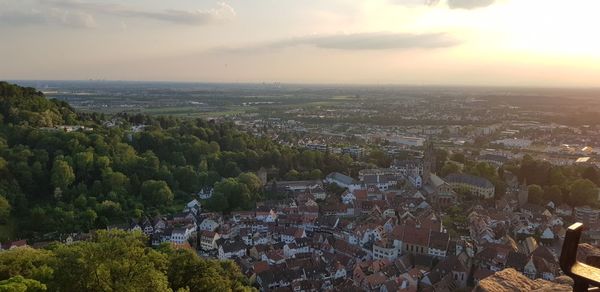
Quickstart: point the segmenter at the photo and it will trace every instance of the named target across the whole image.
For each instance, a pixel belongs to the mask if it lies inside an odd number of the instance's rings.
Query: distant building
[[[354,146],[350,147],[346,147],[342,148],[341,153],[344,154],[348,154],[354,158],[358,158],[362,157],[363,153],[363,149],[357,146]]]
[[[591,208],[590,206],[582,206],[580,207],[576,207],[574,208],[574,212],[575,218],[577,222],[581,222],[586,226],[590,227],[595,226],[599,223],[600,215],[600,210]]]
[[[425,140],[426,139],[417,137],[399,136],[395,136],[387,138],[386,139],[387,141],[398,144],[408,146],[416,147],[420,147],[424,145]]]
[[[391,167],[398,170],[400,173],[406,176],[409,174],[417,172],[419,175],[423,175],[423,164],[421,160],[419,159],[410,159],[408,160],[397,160],[393,162]]]
[[[309,192],[313,190],[319,188],[323,188],[321,180],[304,180],[302,181],[273,181],[271,184],[271,191],[276,192],[283,193],[287,192],[296,193],[300,193]]]
[[[500,155],[488,154],[484,154],[479,157],[478,161],[488,163],[494,166],[499,167],[501,166],[509,160],[505,157]]]
[[[387,259],[392,261],[396,259],[398,256],[398,249],[393,245],[393,241],[387,240],[383,239],[385,240],[380,240],[375,242],[373,245],[373,258],[376,259]]]
[[[499,144],[507,147],[516,148],[526,148],[530,146],[531,146],[532,142],[531,140],[525,139],[518,139],[514,138],[516,139],[505,139],[493,141],[492,143],[497,144]]]
[[[328,146],[325,144],[321,144],[309,143],[311,144],[306,144],[306,148],[310,150],[316,151],[325,152],[328,150]]]
[[[334,183],[341,187],[347,188],[351,191],[355,190],[360,188],[360,184],[351,177],[340,173],[338,172],[333,172],[326,176],[325,181],[326,182],[330,184]]]
[[[205,199],[203,200],[209,199],[212,197],[213,193],[213,188],[211,187],[204,187],[206,188],[202,188],[199,192],[198,190],[197,194],[200,199]]]
[[[454,173],[446,176],[445,181],[452,186],[453,189],[466,189],[470,191],[473,195],[483,198],[488,199],[493,197],[495,192],[495,188],[493,184],[488,180],[482,177],[464,174],[458,174]]]

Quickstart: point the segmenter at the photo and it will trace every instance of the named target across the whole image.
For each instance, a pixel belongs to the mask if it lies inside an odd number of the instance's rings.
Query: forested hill
[[[28,125],[42,127],[51,127],[56,125],[73,124],[77,122],[77,116],[72,108],[65,102],[54,99],[50,100],[45,97],[41,92],[37,91],[33,88],[26,88],[4,82],[0,82],[0,121],[7,124],[24,125]]]
[[[352,163],[351,157],[295,149],[282,146],[268,139],[254,137],[239,131],[230,123],[217,123],[199,119],[180,119],[126,114],[106,118],[102,115],[77,113],[65,102],[47,99],[43,94],[31,88],[24,88],[0,82],[1,115],[0,124],[0,241],[19,238],[47,240],[64,233],[104,228],[108,225],[125,222],[129,218],[142,218],[179,211],[203,187],[214,186],[216,192],[206,206],[216,211],[251,209],[256,201],[269,196],[262,191],[260,181],[254,172],[263,167],[269,170],[271,179],[297,179],[320,178],[328,172],[348,169]]]

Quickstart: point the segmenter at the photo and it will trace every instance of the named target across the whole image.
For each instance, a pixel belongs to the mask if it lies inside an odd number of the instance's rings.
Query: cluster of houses
[[[157,246],[165,242],[169,242],[173,244],[177,247],[186,248],[191,248],[190,239],[196,235],[197,231],[201,228],[208,228],[210,220],[208,214],[201,214],[201,203],[195,199],[186,204],[182,212],[166,216],[157,216],[153,218],[144,217],[140,219],[130,219],[128,223],[124,224],[107,226],[107,229],[118,229],[132,231],[140,231],[148,236],[152,245]]]
[[[505,268],[514,268],[531,278],[555,279],[560,273],[557,257],[564,237],[566,223],[578,219],[599,223],[600,211],[585,207],[571,208],[565,205],[540,206],[527,204],[527,188],[522,185],[520,193],[497,200],[484,200],[464,212],[466,219],[464,235],[451,234],[444,225],[445,208],[457,202],[456,190],[473,187],[472,193],[485,199],[490,196],[481,190],[489,186],[485,179],[476,177],[439,177],[432,172],[435,162],[426,156],[422,159],[395,162],[390,168],[361,170],[357,179],[340,173],[330,173],[324,180],[286,181],[272,181],[264,185],[287,195],[280,200],[259,202],[254,210],[233,212],[226,214],[202,212],[201,201],[212,196],[212,189],[203,190],[177,214],[134,220],[125,225],[108,227],[144,232],[154,246],[169,242],[179,248],[196,249],[201,256],[223,260],[233,260],[261,291],[342,291],[450,291],[471,287],[492,274]],[[329,194],[325,184],[336,184],[345,190],[340,194]],[[1,245],[5,250],[13,245]]]

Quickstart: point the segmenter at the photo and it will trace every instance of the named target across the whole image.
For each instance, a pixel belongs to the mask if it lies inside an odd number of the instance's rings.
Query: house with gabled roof
[[[296,241],[298,239],[304,238],[306,237],[306,233],[304,229],[303,228],[289,227],[283,229],[280,234],[280,241],[287,243],[291,243]]]
[[[219,223],[218,223],[214,220],[209,218],[205,218],[198,227],[199,230],[206,231],[214,231],[219,227]]]
[[[200,246],[202,250],[208,251],[217,249],[217,240],[220,239],[220,235],[218,233],[210,231],[201,231],[200,234],[200,240],[201,246]]]
[[[227,239],[229,240],[220,239],[217,241],[218,249],[218,258],[222,260],[226,259],[230,259],[234,257],[242,257],[246,255],[247,251],[247,247],[244,243],[240,238],[235,238],[233,239]]]
[[[440,258],[446,257],[448,249],[449,242],[449,237],[448,233],[431,230],[429,235],[428,250],[428,254],[435,257]]]
[[[528,277],[532,279],[541,278],[548,280],[553,280],[560,273],[560,269],[557,263],[549,261],[542,257],[535,256],[531,256],[528,261],[524,268],[523,273]]]
[[[346,188],[351,191],[358,189],[361,187],[359,182],[352,178],[352,177],[342,174],[338,172],[334,172],[327,175],[324,181],[329,184],[336,184],[341,187]]]
[[[8,242],[0,244],[0,251],[3,250],[8,250],[16,248],[25,247],[29,246],[28,245],[26,240],[18,240],[16,241]]]
[[[450,256],[440,261],[432,270],[438,272],[444,275],[450,274],[457,288],[464,288],[467,286],[467,282],[469,274],[469,270],[468,270],[463,262],[459,260],[459,257],[455,256]]]

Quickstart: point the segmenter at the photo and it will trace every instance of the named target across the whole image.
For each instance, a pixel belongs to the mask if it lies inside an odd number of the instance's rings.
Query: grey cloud
[[[202,25],[229,20],[235,17],[236,13],[232,7],[223,2],[219,2],[216,8],[204,10],[181,10],[171,9],[156,11],[145,10],[123,5],[97,2],[85,2],[74,0],[38,0],[36,5],[39,9],[27,11],[23,10],[16,10],[4,13],[0,13],[0,23],[19,25],[29,25],[54,23],[68,26],[81,27],[92,27],[96,25],[94,16],[99,14],[127,18],[139,18],[186,25]]]
[[[57,25],[78,28],[92,28],[96,26],[95,18],[90,14],[79,11],[71,11],[55,8],[43,10],[15,11],[8,11],[0,12],[0,23],[6,25],[20,26],[33,25]]]
[[[232,51],[247,51],[282,48],[299,46],[303,45],[326,49],[351,50],[380,50],[403,49],[419,48],[426,49],[449,47],[459,44],[460,42],[444,33],[415,34],[407,33],[390,33],[378,32],[376,33],[363,33],[307,36],[276,41],[255,46],[230,49],[225,49]]]
[[[448,0],[448,4],[449,8],[454,9],[473,9],[485,7],[489,6],[493,4],[494,4],[495,0]]]
[[[167,22],[192,25],[201,25],[226,20],[233,18],[236,14],[235,10],[229,5],[224,2],[218,2],[216,8],[205,10],[179,10],[171,9],[159,11],[148,11],[134,8],[127,6],[115,4],[108,4],[96,2],[84,2],[73,0],[58,0],[49,2],[67,9],[74,9],[124,17],[142,18],[151,19]]]
[[[49,2],[55,5],[60,6],[66,9],[73,9],[123,17],[140,18],[144,18],[180,24],[195,25],[202,25],[227,20],[235,17],[236,13],[232,7],[224,2],[218,2],[216,8],[204,10],[180,10],[172,9],[157,11],[150,11],[138,9],[123,5],[94,2],[84,2],[73,0],[58,0]]]

